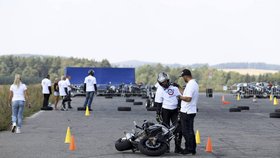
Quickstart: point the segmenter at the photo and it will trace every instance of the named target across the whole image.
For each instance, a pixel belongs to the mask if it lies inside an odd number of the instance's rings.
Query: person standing
[[[60,81],[58,82],[59,90],[59,94],[62,99],[62,106],[61,110],[64,111],[69,109],[67,108],[66,108],[65,104],[68,100],[67,98],[68,92],[68,88],[67,88],[68,86],[66,82],[66,77],[64,76],[62,76]]]
[[[197,104],[199,96],[199,87],[196,81],[192,77],[191,71],[187,69],[185,69],[181,72],[181,76],[184,80],[186,82],[186,86],[183,92],[183,95],[177,96],[182,100],[181,103],[180,116],[182,132],[183,136],[185,140],[185,148],[182,153],[183,154],[190,154],[195,155],[196,153],[196,143],[194,129],[194,119],[196,115],[197,111]]]
[[[87,105],[89,109],[91,111],[92,111],[91,106],[95,91],[96,92],[97,92],[96,79],[94,76],[94,70],[89,70],[88,72],[88,76],[85,78],[84,83],[84,90],[86,93],[86,99],[84,103],[84,106],[85,110]]]
[[[67,85],[67,89],[68,93],[67,96],[68,102],[67,100],[68,108],[71,109],[72,109],[71,102],[71,93],[72,87],[70,82],[71,78],[71,76],[66,76],[66,80],[65,80]]]
[[[26,85],[21,82],[21,76],[18,74],[16,74],[15,77],[13,84],[10,87],[9,99],[9,103],[10,107],[12,104],[12,125],[11,132],[21,133],[21,129],[23,120],[23,116],[24,106],[25,104],[29,106],[30,108],[30,104],[28,104],[28,96],[27,89]]]
[[[48,75],[42,80],[41,84],[42,88],[42,92],[44,96],[43,104],[43,108],[47,108],[49,103],[49,98],[52,92],[51,89],[52,84],[51,83],[50,76]]]
[[[162,122],[169,127],[170,127],[170,123],[174,126],[180,126],[176,124],[178,123],[178,109],[179,111],[178,104],[178,100],[177,96],[181,94],[178,88],[170,84],[170,80],[168,74],[164,73],[166,72],[162,72],[158,74],[158,76],[157,80],[159,85],[157,88],[155,99],[155,104],[157,108],[157,121],[161,122],[160,121],[162,118]],[[176,132],[175,133],[175,148],[174,152],[176,153],[180,153],[182,152],[181,143],[182,136],[180,131]]]
[[[59,101],[59,89],[58,82],[58,78],[55,78],[54,85],[54,98],[55,102],[54,100],[55,110],[58,110],[57,106]]]

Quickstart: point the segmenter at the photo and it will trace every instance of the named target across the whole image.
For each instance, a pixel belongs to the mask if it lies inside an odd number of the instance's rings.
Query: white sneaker
[[[11,128],[11,132],[14,133],[15,133],[16,129],[16,123],[13,123]]]
[[[16,132],[17,134],[21,133],[21,131],[19,127],[16,128]]]

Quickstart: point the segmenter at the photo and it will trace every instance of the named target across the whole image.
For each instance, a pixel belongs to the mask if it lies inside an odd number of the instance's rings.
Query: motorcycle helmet
[[[94,71],[95,70],[91,69],[88,71],[88,75],[90,75],[94,76]]]
[[[160,85],[161,86],[166,89],[167,88],[170,86],[170,80],[168,74],[164,72],[162,72],[158,74],[158,76],[157,80]]]

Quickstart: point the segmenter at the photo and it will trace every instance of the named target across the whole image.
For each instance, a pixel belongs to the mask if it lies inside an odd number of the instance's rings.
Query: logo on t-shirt
[[[174,90],[172,89],[168,89],[167,92],[169,95],[173,95],[174,94]]]

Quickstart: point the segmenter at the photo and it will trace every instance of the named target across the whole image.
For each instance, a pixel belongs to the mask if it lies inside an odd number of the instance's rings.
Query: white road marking
[[[43,111],[42,111],[40,111],[34,114],[29,117],[26,118],[31,119],[38,117],[42,112],[43,114]]]

